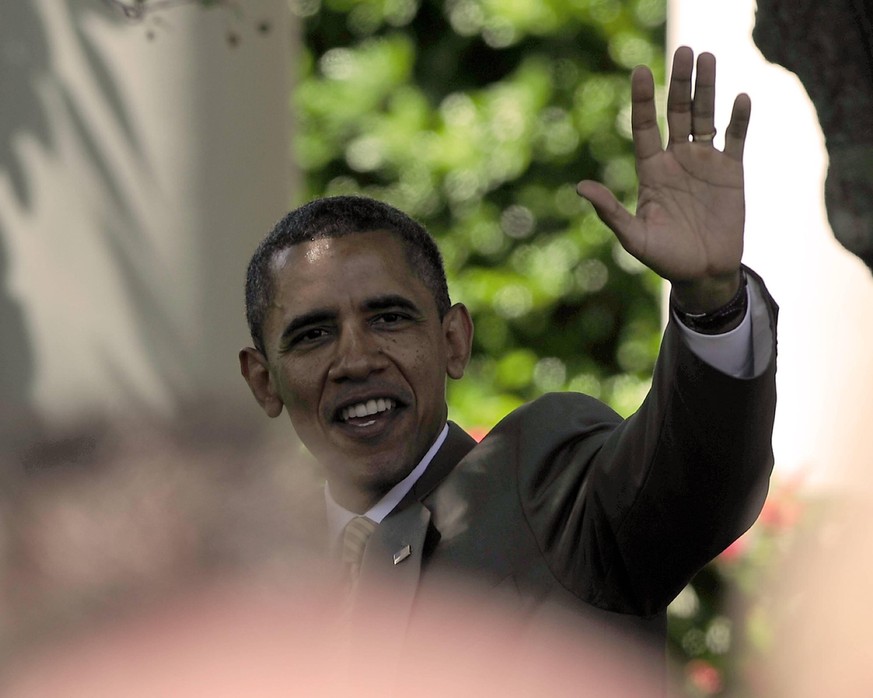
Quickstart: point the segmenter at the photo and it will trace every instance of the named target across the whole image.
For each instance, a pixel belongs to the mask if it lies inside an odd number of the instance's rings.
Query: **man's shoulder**
[[[525,470],[536,470],[551,461],[556,449],[586,441],[595,448],[595,442],[601,443],[624,419],[611,408],[592,396],[576,392],[546,393],[515,409],[505,417],[461,459],[462,471],[495,473],[494,462],[506,466],[512,463],[521,464]],[[497,468],[502,473],[506,468]]]
[[[572,428],[587,427],[594,423],[605,423],[614,425],[622,421],[621,416],[610,407],[593,396],[577,392],[551,392],[534,399],[515,409],[498,423],[491,433],[530,427],[539,428],[557,427],[564,428],[568,426]]]

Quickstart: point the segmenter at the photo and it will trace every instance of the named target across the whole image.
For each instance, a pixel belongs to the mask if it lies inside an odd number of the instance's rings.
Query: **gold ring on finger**
[[[692,134],[692,141],[697,142],[708,143],[713,141],[717,133],[715,129],[707,133],[701,134]]]

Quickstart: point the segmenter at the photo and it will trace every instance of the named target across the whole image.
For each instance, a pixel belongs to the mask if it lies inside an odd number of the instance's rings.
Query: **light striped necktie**
[[[346,570],[348,589],[349,594],[354,590],[360,571],[365,550],[368,540],[379,524],[364,516],[357,516],[348,523],[344,529],[342,541],[342,553],[341,558]]]

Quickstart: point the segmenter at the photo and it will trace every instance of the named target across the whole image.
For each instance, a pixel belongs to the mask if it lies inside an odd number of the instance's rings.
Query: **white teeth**
[[[370,400],[343,408],[340,412],[340,417],[342,421],[347,421],[352,418],[360,418],[374,415],[383,412],[391,410],[395,407],[395,400],[380,398]]]

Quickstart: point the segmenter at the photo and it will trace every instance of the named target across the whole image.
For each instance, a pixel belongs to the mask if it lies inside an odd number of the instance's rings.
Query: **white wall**
[[[236,369],[236,350],[248,341],[243,314],[242,290],[244,267],[256,243],[291,203],[290,92],[292,26],[285,0],[246,0],[239,15],[222,8],[176,7],[145,23],[124,22],[99,0],[29,0],[4,9],[0,133],[7,143],[0,165],[0,319],[11,334],[4,339],[3,386],[10,386],[0,403],[26,402],[45,418],[62,419],[91,410],[103,412],[134,408],[171,415],[184,402],[206,395],[223,400],[252,402]],[[235,47],[226,41],[230,31],[239,36]]]
[[[745,158],[747,182],[747,232],[745,262],[763,274],[780,306],[777,425],[774,440],[777,470],[782,475],[801,474],[810,483],[841,483],[850,470],[869,471],[873,463],[873,278],[867,268],[834,240],[826,220],[822,191],[828,161],[814,109],[795,75],[765,61],[751,40],[755,9],[753,0],[670,0],[668,26],[668,51],[685,43],[698,51],[712,51],[718,58],[717,124],[724,132],[734,94],[743,90],[752,96],[752,117]]]

